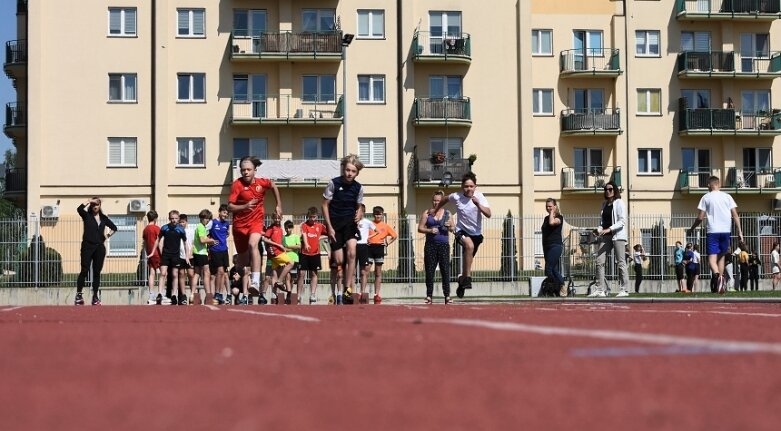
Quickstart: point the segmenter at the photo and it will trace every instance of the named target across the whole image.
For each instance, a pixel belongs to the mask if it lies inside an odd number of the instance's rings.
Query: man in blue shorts
[[[698,206],[699,213],[689,231],[689,236],[693,234],[694,229],[707,217],[707,247],[708,261],[712,272],[711,285],[711,290],[723,294],[725,290],[724,276],[725,256],[729,251],[731,236],[731,223],[734,219],[740,242],[743,242],[743,234],[737,209],[737,205],[731,195],[720,191],[720,179],[712,175],[708,180],[709,192],[702,197]]]

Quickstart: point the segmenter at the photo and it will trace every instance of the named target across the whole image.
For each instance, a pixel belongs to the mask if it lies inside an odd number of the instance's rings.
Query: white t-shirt
[[[778,251],[774,249],[771,253],[771,262],[772,272],[773,274],[781,272],[781,266],[780,268],[781,262],[778,260],[781,259],[781,255]]]
[[[701,199],[697,208],[702,211],[705,211],[707,215],[708,225],[707,227],[708,233],[730,233],[732,229],[732,217],[731,210],[738,207],[732,196],[719,190],[706,193]]]
[[[461,230],[470,235],[481,235],[481,230],[482,214],[477,206],[472,201],[472,197],[465,197],[462,192],[449,194],[448,200],[456,204],[457,212],[457,230]],[[490,208],[488,202],[483,194],[479,192],[475,192],[475,196],[483,207]]]
[[[188,224],[185,229],[187,240],[187,246],[192,250],[194,242],[196,224]],[[184,259],[187,258],[186,253],[186,248],[184,242],[180,240],[180,259]]]
[[[358,239],[357,244],[368,244],[369,230],[376,230],[375,224],[369,220],[364,218],[358,222],[358,228],[360,235],[360,239]]]
[[[643,264],[642,263],[642,256],[641,252],[637,251],[635,251],[634,254],[634,264],[639,265]]]

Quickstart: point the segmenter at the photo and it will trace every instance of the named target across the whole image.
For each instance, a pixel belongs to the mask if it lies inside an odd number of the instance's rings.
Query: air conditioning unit
[[[147,210],[147,204],[145,200],[141,199],[131,199],[129,202],[128,209],[129,207],[129,212],[138,212],[145,213]]]
[[[47,219],[54,219],[59,217],[59,205],[43,205],[41,208],[41,218]]]
[[[781,211],[781,199],[772,199],[771,202],[771,210],[774,211]]]

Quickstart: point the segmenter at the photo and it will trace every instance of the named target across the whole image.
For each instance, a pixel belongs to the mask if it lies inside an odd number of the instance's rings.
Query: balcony
[[[285,60],[306,61],[341,61],[342,47],[342,32],[305,33],[281,32],[265,32],[258,35],[248,35],[247,30],[234,29],[231,36],[231,60],[239,61],[258,60],[281,61]]]
[[[460,97],[454,98],[448,97],[443,98],[416,98],[414,102],[413,111],[413,124],[419,126],[457,126],[472,127],[470,98]]]
[[[683,169],[679,171],[677,189],[683,193],[696,194],[703,194],[708,192],[708,179],[712,176],[716,176],[723,179],[721,169],[710,169],[704,168],[697,170],[689,170]]]
[[[585,192],[590,193],[597,193],[601,192],[606,184],[611,181],[615,182],[621,189],[622,185],[621,166],[610,167],[592,166],[584,168],[562,168],[562,191],[573,193]]]
[[[693,109],[681,107],[679,111],[679,136],[727,136],[731,135],[742,136],[772,136],[781,135],[781,110],[775,109],[770,112],[762,111],[737,111],[733,109]]]
[[[444,180],[459,183],[463,175],[471,171],[471,165],[469,159],[453,158],[446,159],[441,163],[436,163],[430,158],[421,159],[414,157],[411,162],[413,181],[421,185],[429,184],[438,186],[444,184]]]
[[[453,35],[446,34],[442,35],[432,36],[430,32],[425,32],[419,31],[414,34],[412,45],[413,61],[418,62],[453,62],[467,64],[471,64],[471,39],[469,33],[461,33]]]
[[[620,109],[614,109],[590,110],[566,110],[561,112],[561,135],[575,136],[582,135],[616,136],[622,133],[620,117]]]
[[[340,160],[264,160],[261,166],[258,170],[257,175],[273,180],[278,187],[324,187],[331,179],[340,175]],[[240,178],[240,172],[238,166],[239,159],[234,159],[231,168],[233,180]]]
[[[27,175],[25,169],[6,169],[5,174],[5,188],[3,197],[8,198],[16,196],[26,195],[27,191]]]
[[[676,16],[678,20],[711,20],[715,21],[734,20],[769,21],[781,18],[781,0],[676,0]]]
[[[26,136],[26,116],[25,107],[23,104],[15,103],[6,103],[5,115],[4,132],[9,138],[14,139]]]
[[[289,124],[308,125],[341,125],[343,121],[343,99],[341,95],[330,95],[325,97],[284,95],[267,95],[260,99],[252,100],[233,100],[231,109],[232,115],[230,124],[237,125],[247,124],[252,125],[285,125]]]
[[[26,77],[27,51],[27,47],[26,40],[15,40],[6,42],[5,51],[5,61],[3,67],[6,74],[9,78],[13,80]]]
[[[622,74],[620,67],[620,58],[618,49],[606,49],[568,50],[560,52],[560,74],[561,78],[567,78],[574,77],[615,78]]]
[[[27,5],[28,1],[26,0],[17,0],[17,15],[22,14],[26,14],[27,12]]]
[[[733,78],[756,79],[771,79],[781,76],[781,53],[777,52],[770,53],[768,57],[743,57],[734,52],[710,51],[706,52],[686,51],[678,54],[677,64],[679,78]]]
[[[781,167],[773,167],[756,170],[732,167],[727,170],[727,178],[721,190],[737,193],[748,193],[759,194],[768,193],[773,194],[781,192]]]

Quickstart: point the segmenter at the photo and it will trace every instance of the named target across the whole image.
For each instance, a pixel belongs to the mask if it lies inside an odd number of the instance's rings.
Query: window
[[[661,89],[637,89],[637,115],[661,115]]]
[[[553,89],[533,89],[533,115],[553,115]]]
[[[116,102],[136,102],[136,74],[109,74],[109,101]]]
[[[681,92],[681,97],[685,99],[687,108],[696,109],[706,109],[710,108],[710,90],[692,89],[682,89]]]
[[[638,174],[661,174],[661,149],[638,149]]]
[[[302,32],[330,32],[335,30],[335,9],[304,9],[302,12]]]
[[[451,98],[462,98],[462,76],[430,76],[429,80],[430,84],[430,97],[436,99],[441,99],[446,97]]]
[[[108,139],[107,147],[107,167],[137,167],[137,140],[133,137],[114,137]]]
[[[552,56],[552,30],[546,30],[532,29],[532,55],[547,56]]]
[[[711,48],[711,40],[709,32],[697,32],[685,31],[681,33],[681,51],[687,51],[708,52]]]
[[[196,73],[190,74],[186,73],[182,73],[177,75],[178,84],[177,101],[182,102],[205,102],[205,74],[201,73]]]
[[[110,36],[136,36],[136,8],[108,8],[109,20],[109,27],[108,32]]]
[[[770,113],[770,92],[767,90],[750,90],[741,92],[741,99],[739,128],[755,130],[760,129],[765,129],[770,127],[769,122],[771,118]]]
[[[589,57],[603,56],[603,35],[602,31],[588,30],[577,30],[573,32],[574,38],[574,50],[581,52],[575,55],[585,55]]]
[[[357,38],[384,38],[384,10],[357,10],[358,17],[357,18],[358,23]]]
[[[603,175],[604,171],[603,158],[603,150],[600,148],[574,148],[574,168],[576,175],[588,174],[589,175]]]
[[[462,39],[462,19],[461,12],[455,11],[429,11],[430,50],[432,54],[441,54],[445,53],[445,41],[449,39]]]
[[[710,149],[682,148],[682,170],[689,173],[694,173],[698,175],[688,175],[688,183],[689,187],[702,188],[707,188],[707,181],[711,174],[710,159]]]
[[[585,113],[600,114],[604,113],[604,89],[595,89],[575,89],[574,92],[575,104],[574,108],[576,113]]]
[[[439,152],[445,153],[447,158],[450,160],[463,158],[463,138],[431,138],[430,145],[431,154]]]
[[[121,215],[110,215],[109,217],[117,227],[117,231],[107,240],[107,256],[137,256],[137,224],[135,216]]]
[[[177,36],[184,37],[205,37],[205,9],[177,9]]]
[[[329,102],[333,103],[336,99],[335,89],[336,85],[336,79],[335,75],[311,75],[307,76],[303,76],[303,102]]]
[[[534,148],[534,174],[553,174],[554,170],[554,160],[553,162],[554,148]]]
[[[740,38],[740,50],[741,72],[755,72],[767,70],[768,60],[770,55],[769,46],[769,34],[765,33],[741,33]]]
[[[362,102],[366,103],[373,102],[377,103],[385,101],[385,80],[384,75],[358,75],[358,102]]]
[[[233,100],[234,104],[247,103],[251,103],[252,115],[253,118],[265,118],[267,114],[266,75],[235,75],[233,78]]]
[[[267,14],[266,10],[261,10],[235,9],[233,16],[233,33],[234,37],[260,37],[260,34],[266,31]]]
[[[248,156],[253,156],[258,159],[263,160],[268,158],[267,150],[268,144],[266,138],[234,138],[233,143],[233,158],[234,164],[237,168],[237,162],[242,158]]]
[[[640,30],[635,32],[636,36],[636,55],[639,57],[647,56],[654,57],[660,57],[660,32],[657,30]]]
[[[385,154],[386,144],[385,138],[358,138],[359,154],[359,158],[367,167],[384,167],[386,164],[386,158]]]
[[[303,159],[308,160],[336,160],[336,138],[304,138],[303,145]]]
[[[204,167],[205,138],[177,138],[177,167]]]

